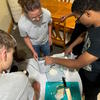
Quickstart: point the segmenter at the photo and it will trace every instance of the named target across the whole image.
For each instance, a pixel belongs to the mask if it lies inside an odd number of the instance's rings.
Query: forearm
[[[74,16],[73,12],[72,14],[71,12],[70,14],[65,16],[66,18]]]
[[[39,95],[36,93],[34,93],[33,100],[39,100]]]
[[[32,44],[28,36],[26,37],[24,37],[24,39],[25,43],[32,52],[33,53],[35,51],[33,47],[32,48]]]
[[[51,36],[52,24],[49,24],[48,27],[49,34],[49,38],[51,38]]]
[[[68,59],[54,58],[53,57],[47,58],[47,59],[50,65],[51,64],[59,64],[69,68],[74,68],[78,69],[83,67],[92,63],[98,59],[99,58],[95,56],[90,54],[91,53],[85,52],[84,53],[80,55],[77,59]]]
[[[66,59],[56,58],[52,58],[53,62],[54,65],[55,63],[58,64],[62,65],[68,68],[74,68],[78,69],[82,67],[82,66],[77,60],[71,59]]]
[[[68,47],[73,48],[77,45],[81,43],[84,39],[83,32],[73,43]],[[85,33],[84,32],[84,34],[85,34]]]

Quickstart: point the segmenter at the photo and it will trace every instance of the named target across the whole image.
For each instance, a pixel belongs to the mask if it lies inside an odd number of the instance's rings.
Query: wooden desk
[[[71,8],[72,4],[70,3],[63,2],[59,2],[56,0],[40,0],[41,4],[44,8],[46,8],[51,12],[52,16],[52,17],[57,18],[61,18],[62,16],[69,15],[71,12]],[[66,27],[72,29],[74,29],[75,25],[75,18],[73,17],[71,17],[67,19],[66,22]]]

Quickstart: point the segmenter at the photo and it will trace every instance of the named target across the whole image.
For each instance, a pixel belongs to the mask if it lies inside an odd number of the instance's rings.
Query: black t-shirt
[[[99,58],[99,59],[91,64],[92,70],[94,72],[100,73],[100,27],[92,27],[90,28],[89,28],[86,41],[84,42],[86,42],[85,45],[85,50],[89,53]]]
[[[80,23],[76,23],[75,25],[75,29],[73,30],[69,43],[68,41],[68,45],[72,44],[77,38],[78,37],[79,37],[81,33],[86,32],[88,28],[84,26],[84,25]],[[83,42],[79,44],[73,48],[73,52],[74,54],[79,56],[82,52],[82,47],[83,49],[84,42]]]

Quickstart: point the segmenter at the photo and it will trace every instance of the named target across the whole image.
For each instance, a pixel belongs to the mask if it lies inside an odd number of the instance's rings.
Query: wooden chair
[[[64,2],[68,2],[69,4],[70,0],[59,0],[57,1]]]
[[[61,21],[61,20],[57,18],[53,18],[52,31],[52,36],[51,34],[53,44],[60,46],[62,46],[65,50],[66,46],[66,43],[68,43],[67,36],[68,34],[67,33],[71,32],[70,29],[69,29],[65,27],[66,25],[66,21],[62,22]]]

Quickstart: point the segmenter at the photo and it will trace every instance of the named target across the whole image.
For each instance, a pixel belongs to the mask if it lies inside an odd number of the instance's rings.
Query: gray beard
[[[43,17],[41,17],[39,21],[32,21],[33,24],[37,25],[41,25],[43,20]]]

